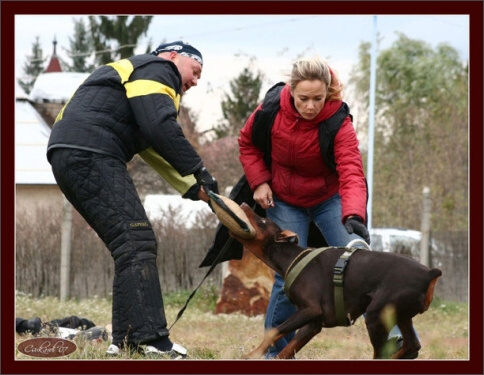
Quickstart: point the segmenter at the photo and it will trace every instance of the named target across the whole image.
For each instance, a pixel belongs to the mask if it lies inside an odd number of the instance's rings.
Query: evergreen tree
[[[93,54],[93,50],[94,48],[91,36],[87,29],[83,19],[81,18],[78,20],[74,19],[74,38],[69,38],[70,46],[68,53],[72,60],[72,65],[68,65],[66,70],[74,72],[88,73],[94,71],[94,65],[89,63],[88,60]]]
[[[144,34],[145,36],[153,16],[89,16],[90,28],[96,54],[95,59],[97,66],[103,65],[115,60],[129,57],[133,55],[139,38]]]
[[[23,69],[24,73],[24,79],[17,79],[20,85],[24,90],[28,95],[32,89],[35,82],[39,74],[41,74],[44,70],[44,64],[47,59],[43,57],[43,52],[41,46],[40,48],[39,36],[37,36],[35,41],[32,45],[32,55],[27,56],[27,61],[24,65]]]
[[[217,138],[222,138],[226,136],[237,136],[244,125],[248,117],[255,109],[259,102],[259,98],[262,84],[263,77],[261,72],[254,74],[249,67],[245,67],[239,76],[234,79],[229,83],[231,90],[231,94],[225,94],[225,99],[221,102],[223,116],[224,120],[214,129]]]

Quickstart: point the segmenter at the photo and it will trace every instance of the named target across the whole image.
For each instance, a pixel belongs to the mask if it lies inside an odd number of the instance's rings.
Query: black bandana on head
[[[158,46],[155,50],[151,52],[151,55],[157,56],[159,53],[164,52],[174,51],[178,53],[183,56],[189,57],[197,61],[203,66],[203,61],[202,54],[198,50],[188,43],[183,41],[176,41],[174,42],[164,43]]]

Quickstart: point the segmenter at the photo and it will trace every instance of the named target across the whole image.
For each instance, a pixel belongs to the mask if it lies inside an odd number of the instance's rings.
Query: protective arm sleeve
[[[198,184],[193,174],[182,176],[176,170],[173,166],[172,166],[151,147],[150,147],[139,153],[140,157],[163,178],[176,190],[183,196],[192,186]]]

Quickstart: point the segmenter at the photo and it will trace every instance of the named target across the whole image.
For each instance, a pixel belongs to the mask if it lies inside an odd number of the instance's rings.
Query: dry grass
[[[213,359],[241,359],[245,353],[251,350],[260,343],[263,335],[263,316],[249,317],[241,314],[217,315],[212,313],[216,298],[215,291],[200,290],[195,296],[181,318],[171,329],[171,339],[188,348],[190,359],[208,360]],[[468,305],[434,300],[429,311],[414,318],[414,323],[423,344],[418,360],[438,359],[469,360],[469,330]],[[298,353],[297,358],[302,360],[339,359],[372,359],[372,350],[363,320],[359,318],[353,327],[340,327],[325,329],[311,341]],[[18,295],[16,302],[16,316],[27,318],[38,316],[45,321],[72,315],[88,318],[100,326],[108,325],[111,320],[111,300],[93,298],[88,300],[62,302],[54,298],[31,299],[27,296]],[[78,350],[65,359],[106,359],[105,351],[109,342],[77,342]],[[173,323],[190,293],[169,294],[165,296],[165,307],[169,325]],[[119,359],[139,359],[139,355],[123,354]],[[32,359],[16,351],[16,359]],[[17,344],[27,338],[24,336],[17,336]]]

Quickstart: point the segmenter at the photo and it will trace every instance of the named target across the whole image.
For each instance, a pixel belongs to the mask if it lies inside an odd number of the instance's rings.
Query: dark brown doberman
[[[374,359],[385,358],[387,354],[385,349],[388,333],[392,326],[385,317],[390,310],[393,314],[390,321],[397,324],[401,331],[403,339],[402,347],[390,357],[395,359],[406,358],[412,353],[418,352],[421,346],[413,328],[412,320],[414,316],[427,310],[432,301],[435,284],[442,272],[438,269],[430,269],[411,258],[393,253],[372,251],[365,249],[359,249],[352,254],[345,269],[343,289],[345,314],[351,325],[361,314],[366,314],[365,321],[374,352]],[[243,358],[259,359],[266,353],[267,349],[283,336],[297,330],[295,337],[277,356],[281,359],[294,358],[294,355],[325,327],[339,326],[335,306],[334,266],[344,252],[345,248],[330,247],[321,253],[305,266],[286,292],[293,304],[297,307],[297,311],[279,326],[266,331],[262,343]],[[240,205],[256,232],[255,238],[245,238],[229,232],[235,239],[276,272],[284,276],[286,272],[305,249],[297,245],[297,235],[287,230],[283,230],[270,219],[260,217],[246,203]]]

